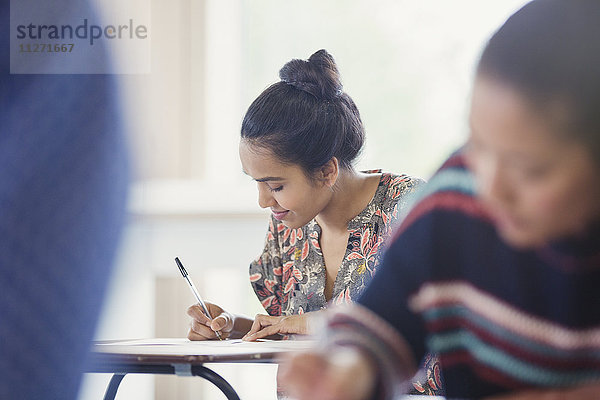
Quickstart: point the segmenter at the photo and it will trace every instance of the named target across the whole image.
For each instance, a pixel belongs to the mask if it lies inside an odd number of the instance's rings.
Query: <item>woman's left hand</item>
[[[273,316],[258,314],[255,318],[250,331],[241,339],[247,341],[253,341],[278,334],[284,335],[289,334],[308,334],[308,325],[309,313],[305,314],[286,316]]]

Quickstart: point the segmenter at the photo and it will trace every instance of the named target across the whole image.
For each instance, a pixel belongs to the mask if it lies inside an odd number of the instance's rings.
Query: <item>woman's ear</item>
[[[332,157],[329,161],[318,169],[316,179],[324,185],[329,187],[333,187],[336,182],[339,175],[339,162],[336,157]]]

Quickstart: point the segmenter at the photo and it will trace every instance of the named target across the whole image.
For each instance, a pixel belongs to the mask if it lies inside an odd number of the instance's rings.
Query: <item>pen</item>
[[[176,256],[175,261],[181,273],[186,280],[192,292],[196,298],[198,302],[207,316],[212,319],[212,317],[206,305],[200,295],[194,284],[190,279],[188,273],[181,262]],[[223,340],[221,334],[217,331],[214,332],[219,340]]]

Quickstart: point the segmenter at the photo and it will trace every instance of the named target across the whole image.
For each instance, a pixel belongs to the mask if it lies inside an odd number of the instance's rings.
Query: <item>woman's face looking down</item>
[[[324,178],[320,177],[318,170],[315,179],[310,179],[300,165],[286,164],[275,157],[271,151],[253,144],[246,140],[241,140],[239,148],[239,153],[243,171],[257,182],[258,192],[258,202],[261,208],[269,208],[275,218],[281,221],[289,228],[298,228],[305,225],[321,212],[328,204],[333,194],[332,189],[337,173]]]
[[[534,247],[562,237],[582,233],[592,223],[600,219],[600,169],[594,161],[590,152],[581,142],[571,138],[565,130],[565,108],[558,103],[554,106],[537,107],[512,87],[490,78],[479,76],[474,85],[470,116],[471,131],[466,153],[468,163],[475,175],[478,195],[495,220],[500,234],[506,241],[518,247]]]

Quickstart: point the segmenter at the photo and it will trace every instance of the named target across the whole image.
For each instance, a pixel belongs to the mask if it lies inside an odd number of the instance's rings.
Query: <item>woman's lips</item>
[[[285,217],[289,212],[289,210],[283,211],[276,211],[272,210],[273,216],[278,220],[283,220]]]

